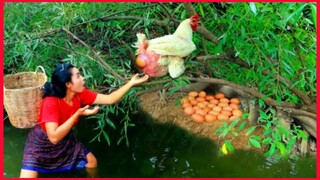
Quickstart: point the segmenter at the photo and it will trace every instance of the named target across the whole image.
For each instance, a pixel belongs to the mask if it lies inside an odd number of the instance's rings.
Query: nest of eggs
[[[240,105],[240,99],[236,98],[227,99],[223,93],[219,93],[212,95],[208,94],[204,91],[197,92],[193,91],[189,92],[187,97],[183,97],[180,102],[182,109],[183,107],[185,115],[191,116],[192,120],[198,123],[205,122],[213,122],[217,120],[227,120],[232,121],[241,117],[243,112],[240,108],[239,103]]]

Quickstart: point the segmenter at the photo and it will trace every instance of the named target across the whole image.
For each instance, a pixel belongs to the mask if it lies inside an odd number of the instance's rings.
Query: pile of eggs
[[[214,95],[209,95],[204,91],[197,92],[193,91],[189,92],[187,97],[182,98],[180,102],[185,114],[189,115],[194,121],[199,123],[202,122],[213,122],[216,120],[229,120],[231,121],[238,118],[242,117],[242,112],[239,107],[240,99],[236,98],[227,99],[223,93],[218,93]]]

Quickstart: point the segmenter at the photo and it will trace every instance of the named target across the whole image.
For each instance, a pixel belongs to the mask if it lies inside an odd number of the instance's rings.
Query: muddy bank
[[[186,94],[177,93],[171,96],[167,96],[165,100],[156,92],[152,92],[150,93],[144,94],[139,97],[141,104],[141,109],[159,123],[173,123],[178,126],[196,135],[206,137],[211,139],[217,144],[221,145],[224,140],[231,140],[233,145],[234,145],[235,149],[249,150],[262,151],[253,147],[249,148],[248,145],[248,138],[245,134],[244,130],[245,130],[251,126],[247,125],[242,131],[236,131],[240,134],[236,137],[230,133],[225,137],[219,139],[219,134],[215,134],[215,131],[220,128],[223,121],[219,120],[212,122],[208,122],[198,123],[193,121],[190,116],[188,116],[183,112],[183,108],[179,105],[176,105],[177,99],[182,96],[186,96]],[[256,129],[253,134],[262,135],[263,133],[262,129]],[[227,119],[225,122],[230,123]],[[234,128],[238,128],[237,126]]]

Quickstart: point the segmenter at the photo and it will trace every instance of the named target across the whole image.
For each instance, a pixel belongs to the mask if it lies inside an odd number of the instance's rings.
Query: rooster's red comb
[[[200,18],[198,14],[196,14],[190,17],[192,19],[190,20],[196,21],[200,21]]]

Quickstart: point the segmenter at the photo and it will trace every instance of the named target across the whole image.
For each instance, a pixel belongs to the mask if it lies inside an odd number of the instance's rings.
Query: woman
[[[76,125],[80,116],[87,116],[96,114],[99,109],[96,105],[93,109],[89,109],[89,105],[94,104],[104,104],[109,105],[113,104],[122,98],[129,89],[135,85],[145,82],[148,78],[147,74],[143,78],[138,78],[138,74],[134,75],[128,83],[110,94],[100,94],[89,90],[84,87],[85,82],[78,69],[70,64],[62,64],[57,67],[53,73],[51,83],[47,82],[45,85],[39,120],[37,125],[31,130],[27,138],[25,146],[20,177],[28,177],[33,178],[37,177],[39,172],[58,172],[87,167],[88,172],[97,167],[97,161],[95,157],[86,147],[76,140],[72,132],[72,128]]]

